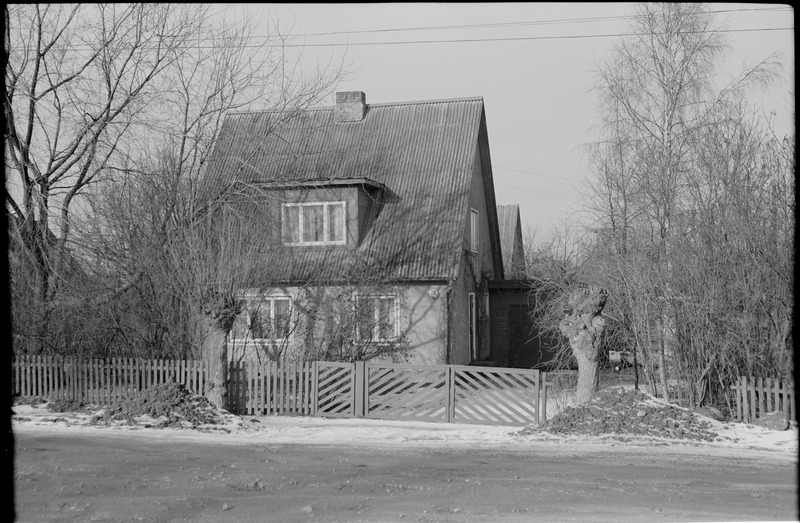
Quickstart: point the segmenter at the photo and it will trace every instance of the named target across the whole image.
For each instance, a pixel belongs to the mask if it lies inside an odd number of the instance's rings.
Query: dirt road
[[[355,443],[344,448],[290,445],[205,443],[166,437],[133,437],[102,430],[91,433],[37,433],[35,428],[16,431],[15,486],[17,521],[267,521],[286,522],[381,521],[450,522],[476,521],[676,521],[797,520],[797,465],[789,462],[673,454],[666,452],[573,452],[568,449],[534,445],[527,451],[469,451],[408,447],[360,449]]]

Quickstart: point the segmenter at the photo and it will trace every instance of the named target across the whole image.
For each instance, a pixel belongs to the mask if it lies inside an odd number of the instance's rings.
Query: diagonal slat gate
[[[474,367],[459,366],[451,368],[454,374],[454,420],[461,422],[512,425],[529,423],[540,419],[539,405],[540,401],[540,374],[534,371],[510,369],[481,369]]]
[[[366,417],[386,419],[426,421],[449,421],[448,397],[449,373],[447,366],[428,366],[424,367],[404,365],[365,363],[365,399],[364,412]]]
[[[333,362],[291,363],[282,362],[258,366],[252,363],[232,365],[230,371],[231,384],[230,391],[231,408],[238,413],[314,415],[329,417],[362,417],[408,421],[458,422],[478,424],[521,425],[546,420],[546,397],[545,374],[532,369],[507,369],[469,366],[441,365],[425,366],[366,362],[346,363]]]
[[[352,417],[356,416],[355,405],[356,398],[355,375],[355,365],[351,363],[321,362],[316,362],[314,374],[314,381],[316,385],[314,397],[315,414],[319,416],[332,417]]]

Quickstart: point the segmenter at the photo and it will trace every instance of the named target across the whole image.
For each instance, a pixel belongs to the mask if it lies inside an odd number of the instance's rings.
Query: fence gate
[[[365,363],[365,399],[364,412],[366,417],[385,419],[451,422],[449,405],[450,373],[447,366],[417,366],[390,364]]]
[[[319,416],[332,417],[352,417],[356,415],[355,406],[356,399],[355,364],[351,363],[323,362],[316,362],[314,370],[314,414]]]
[[[535,370],[486,368],[463,366],[453,366],[453,420],[459,422],[510,425],[525,424],[546,419],[546,399],[542,398],[542,407],[540,412],[540,394],[542,374]]]

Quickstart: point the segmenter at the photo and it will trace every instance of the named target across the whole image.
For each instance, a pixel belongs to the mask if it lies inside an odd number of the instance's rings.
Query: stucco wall
[[[447,360],[447,287],[443,284],[423,284],[382,286],[378,294],[391,294],[396,296],[398,331],[404,350],[394,358],[388,354],[374,359],[378,361],[398,361],[419,364],[444,364]],[[326,311],[344,307],[351,307],[352,303],[331,299],[335,294],[351,290],[340,288],[310,287],[306,288],[289,286],[273,288],[265,293],[271,296],[287,296],[292,298],[292,329],[283,356],[289,359],[313,359],[315,354],[319,357],[325,351],[326,331]],[[229,345],[229,359],[265,360],[264,351],[251,344],[231,341]],[[363,294],[377,294],[364,290]]]

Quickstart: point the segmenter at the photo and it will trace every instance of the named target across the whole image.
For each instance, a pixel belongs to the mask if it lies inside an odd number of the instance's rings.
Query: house
[[[264,225],[255,227],[254,240],[268,243],[273,248],[260,278],[241,291],[246,304],[229,337],[232,357],[259,358],[299,357],[338,360],[371,359],[427,364],[468,364],[491,360],[490,283],[506,281],[484,105],[481,97],[413,102],[367,104],[364,92],[337,92],[335,106],[287,113],[275,111],[239,112],[227,114],[206,170],[209,194],[219,194],[236,185],[250,187],[258,197]]]
[[[555,357],[557,343],[538,331],[532,317],[541,298],[536,292],[538,281],[528,277],[525,261],[519,205],[504,205],[497,209],[505,278],[501,280],[493,280],[488,283],[490,298],[490,335],[491,359],[494,364],[505,367],[524,368],[548,368]]]
[[[519,205],[502,205],[497,207],[498,223],[505,278],[510,279],[526,279],[527,275],[523,245],[522,232],[519,208]]]

